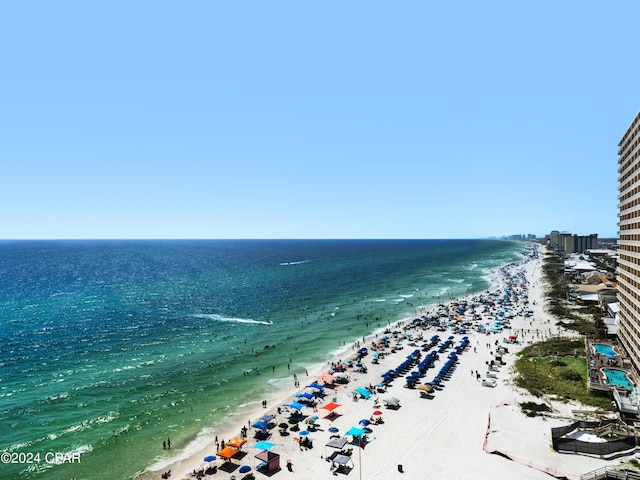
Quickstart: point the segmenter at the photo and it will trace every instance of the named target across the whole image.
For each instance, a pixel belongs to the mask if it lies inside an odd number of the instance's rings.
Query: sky
[[[477,238],[530,233],[541,236],[555,229],[582,235],[617,236],[617,144],[640,108],[638,45],[639,4],[636,0],[598,1],[380,1],[317,2],[285,1],[4,2],[0,14],[0,239],[297,238]]]

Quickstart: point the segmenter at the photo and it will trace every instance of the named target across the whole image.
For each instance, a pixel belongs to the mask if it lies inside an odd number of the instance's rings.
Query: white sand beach
[[[277,427],[270,430],[271,436],[268,441],[275,444],[271,451],[280,455],[280,469],[273,477],[288,479],[419,479],[430,478],[495,480],[568,478],[577,479],[584,473],[611,464],[607,460],[580,455],[558,453],[551,450],[551,428],[572,422],[571,410],[581,408],[573,404],[555,405],[554,415],[529,418],[519,411],[518,402],[533,400],[526,392],[515,387],[512,382],[514,355],[525,344],[559,332],[554,320],[543,311],[541,259],[532,259],[509,267],[508,277],[495,272],[496,290],[502,292],[509,275],[523,274],[528,283],[519,288],[528,290],[528,308],[533,309],[533,316],[511,318],[511,333],[529,331],[518,336],[519,344],[504,343],[510,331],[486,334],[471,330],[455,336],[454,347],[465,334],[470,340],[469,346],[458,357],[457,366],[448,380],[429,398],[421,398],[419,390],[405,388],[404,374],[395,379],[384,393],[376,393],[368,399],[352,400],[355,388],[379,384],[382,373],[399,366],[423,341],[416,341],[414,346],[404,334],[423,335],[425,341],[437,333],[443,341],[452,333],[434,330],[405,330],[406,322],[390,328],[404,333],[391,338],[391,345],[398,345],[394,354],[388,349],[376,365],[370,354],[363,358],[367,373],[347,372],[351,381],[327,392],[315,411],[311,406],[301,409],[306,416],[318,415],[317,430],[309,433],[314,448],[300,448],[298,431],[282,437]],[[357,443],[344,446],[353,450],[345,472],[335,473],[328,458],[336,450],[325,445],[335,433],[329,431],[330,426],[338,429],[337,435],[343,435],[352,427],[359,427],[360,419],[369,419],[375,410],[382,410],[382,424],[370,425],[365,448],[361,450]],[[320,370],[300,378],[300,388],[268,400],[269,409],[256,407],[251,423],[268,413],[276,416],[275,425],[287,421],[290,408],[282,406],[294,400],[294,395],[341,359],[333,358]],[[162,470],[171,470],[171,479],[182,479],[203,466],[203,457],[216,451],[214,445]],[[497,342],[509,350],[501,357],[505,363],[496,372],[496,387],[483,386],[475,371],[484,379]],[[248,428],[248,441],[242,448],[247,456],[233,462],[238,465],[248,465],[257,478],[267,477],[256,471],[254,428]],[[369,348],[384,335],[380,332],[368,337],[342,356],[343,361],[361,347]],[[232,479],[240,480],[244,475],[237,470],[229,472],[219,470],[204,478]],[[450,349],[441,354],[435,365],[420,382],[430,381],[447,359]],[[226,440],[238,436],[247,419],[238,420],[238,426],[217,438]],[[320,407],[332,401],[339,403],[334,421],[325,418],[329,412]],[[401,401],[398,409],[386,409],[383,400],[391,395]],[[144,473],[139,479],[160,478],[162,471]],[[289,459],[292,465],[292,473],[285,466]],[[222,458],[212,464],[222,465]],[[380,407],[374,406],[376,396]]]

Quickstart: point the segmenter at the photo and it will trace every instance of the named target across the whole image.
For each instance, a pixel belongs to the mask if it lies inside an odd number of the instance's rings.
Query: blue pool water
[[[616,355],[616,353],[612,346],[604,344],[591,344],[594,349],[596,353],[606,355],[612,355],[610,354]]]
[[[619,386],[627,389],[633,391],[634,386],[629,379],[626,371],[618,369],[612,369],[606,368],[602,370],[606,376],[609,384]]]

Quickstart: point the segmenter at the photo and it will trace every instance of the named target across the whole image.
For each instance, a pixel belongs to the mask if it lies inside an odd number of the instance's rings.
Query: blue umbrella
[[[245,473],[250,471],[251,469],[251,467],[247,465],[243,465],[245,466],[241,466],[238,471],[240,472],[238,473]]]
[[[204,457],[204,461],[207,462],[211,462],[216,460],[216,456],[214,455],[211,455]]]
[[[337,427],[333,427],[333,426],[328,428],[328,431],[332,433],[336,433],[340,431],[339,430]]]
[[[305,436],[310,434],[310,432],[306,430],[304,430],[300,432],[299,433],[300,436]]]

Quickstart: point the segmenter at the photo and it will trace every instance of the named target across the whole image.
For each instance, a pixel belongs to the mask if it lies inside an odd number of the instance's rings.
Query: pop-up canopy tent
[[[227,442],[227,446],[239,449],[247,442],[247,440],[243,438],[234,437]]]
[[[239,449],[238,448],[230,447],[225,447],[225,448],[217,452],[217,455],[226,459],[230,459],[236,455],[239,451]]]
[[[388,397],[384,399],[383,400],[383,401],[386,405],[389,408],[396,409],[400,407],[400,402],[397,398],[393,397]]]
[[[254,456],[261,462],[256,466],[256,470],[259,470],[264,473],[268,473],[276,471],[280,469],[279,464],[280,459],[280,455],[275,453],[268,450],[265,450]]]
[[[225,447],[225,448],[217,452],[217,455],[225,459],[225,463],[219,468],[224,471],[231,472],[239,466],[230,461],[235,455],[239,453],[240,450],[238,448],[230,447]]]
[[[353,468],[353,462],[350,456],[344,455],[339,454],[332,459],[332,466],[338,469],[336,470],[338,471],[346,470],[347,464],[351,463],[351,467]]]
[[[325,457],[327,456],[326,453],[326,447],[335,448],[333,449],[341,450],[348,442],[347,438],[341,437],[343,438],[336,438],[332,439],[328,442],[325,445]]]

